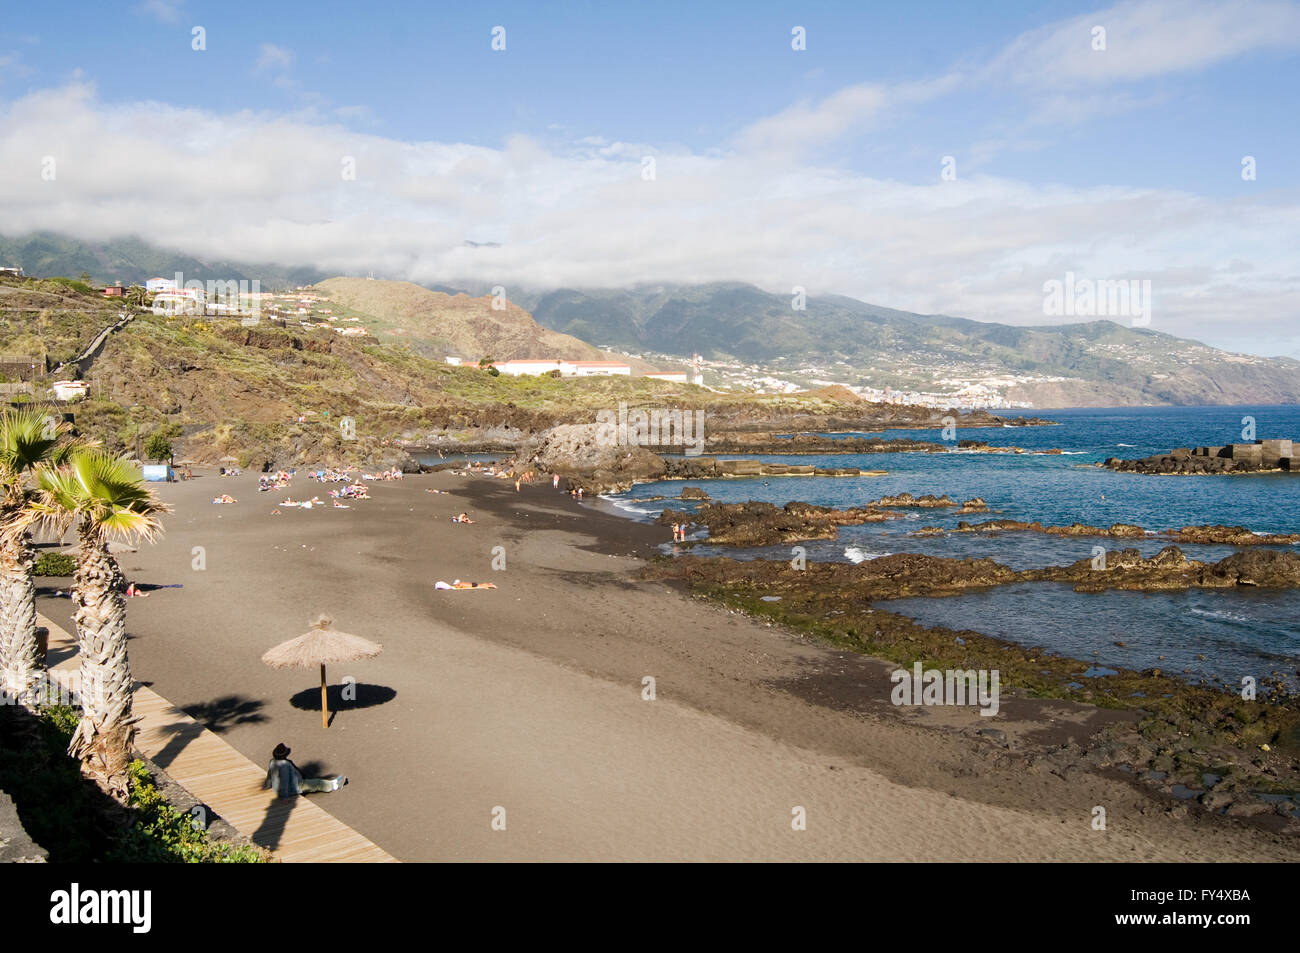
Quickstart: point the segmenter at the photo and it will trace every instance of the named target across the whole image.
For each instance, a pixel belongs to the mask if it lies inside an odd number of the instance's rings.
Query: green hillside
[[[1148,328],[1134,328],[1103,320],[1064,325],[1022,327],[937,315],[921,315],[878,307],[844,296],[809,296],[804,311],[793,310],[789,296],[768,293],[745,283],[649,286],[628,289],[564,289],[516,296],[540,324],[610,347],[678,356],[698,352],[708,359],[731,360],[787,371],[807,366],[826,370],[841,361],[837,379],[878,388],[927,389],[940,379],[1003,375],[1064,380],[1026,382],[1010,387],[1006,396],[1040,405],[1291,403],[1300,401],[1300,362],[1287,358],[1265,358],[1232,354]]]
[[[328,276],[313,268],[199,259],[189,255],[157,248],[133,236],[102,242],[87,242],[48,233],[36,233],[20,237],[0,236],[0,267],[22,267],[27,275],[36,277],[89,275],[98,284],[117,282],[141,284],[154,277],[173,278],[177,271],[182,272],[186,280],[259,280],[265,290],[291,288],[312,283]]]

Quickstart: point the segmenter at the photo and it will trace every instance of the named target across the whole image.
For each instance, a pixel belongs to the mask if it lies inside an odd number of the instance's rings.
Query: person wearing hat
[[[297,766],[289,758],[291,749],[281,742],[274,748],[269,766],[264,788],[271,788],[279,798],[290,798],[301,794],[318,793],[336,791],[349,782],[346,776],[336,775],[326,778],[305,778]]]

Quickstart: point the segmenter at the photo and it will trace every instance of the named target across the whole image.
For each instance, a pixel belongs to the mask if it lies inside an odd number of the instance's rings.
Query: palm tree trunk
[[[131,760],[134,723],[132,712],[133,685],[127,653],[124,595],[112,585],[119,571],[104,539],[87,522],[80,529],[79,561],[74,580],[75,616],[79,645],[82,718],[69,746],[69,754],[81,761],[82,771],[108,793],[125,802],[128,792],[128,768]]]
[[[0,688],[4,690],[6,702],[17,702],[31,709],[35,704],[36,687],[44,665],[36,635],[35,587],[32,575],[34,551],[26,533],[20,538],[9,538],[0,544]]]

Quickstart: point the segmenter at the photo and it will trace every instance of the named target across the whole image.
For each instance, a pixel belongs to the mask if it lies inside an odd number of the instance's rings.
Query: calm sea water
[[[1087,523],[1104,527],[1116,522],[1135,523],[1154,530],[1201,524],[1243,525],[1258,532],[1300,532],[1300,474],[1165,477],[1117,473],[1092,466],[1108,457],[1141,457],[1175,448],[1242,442],[1243,418],[1253,418],[1256,436],[1300,439],[1300,406],[1084,409],[1042,412],[1061,425],[1041,428],[975,428],[959,430],[958,437],[1029,449],[1061,449],[1062,455],[997,455],[965,452],[850,455],[755,455],[756,459],[887,470],[886,476],[854,478],[781,478],[698,481],[716,501],[764,500],[780,505],[792,499],[840,507],[858,505],[887,494],[945,494],[959,501],[979,495],[989,503],[991,514],[958,517],[946,510],[914,510],[889,523],[841,528],[838,540],[804,543],[809,559],[859,562],[889,553],[912,552],[958,557],[989,556],[1015,568],[1069,563],[1092,555],[1093,545],[1157,552],[1165,542],[1050,537],[1039,534],[910,536],[920,526],[954,527],[958,520],[977,522],[996,516],[1048,524]],[[1137,668],[1153,666],[1200,676],[1232,678],[1280,669],[1294,672],[1300,663],[1300,593],[1197,592],[1180,595],[1127,593],[1077,594],[1060,585],[1017,586],[953,598],[899,600],[888,605],[925,623],[972,629],[1069,655]],[[642,485],[610,499],[631,518],[652,519],[667,504],[647,498],[680,494],[682,481]],[[789,559],[789,546],[740,551],[703,544],[691,548],[695,554]],[[1182,546],[1190,558],[1214,561],[1234,552],[1231,546]],[[938,440],[937,431],[890,431],[883,436]]]

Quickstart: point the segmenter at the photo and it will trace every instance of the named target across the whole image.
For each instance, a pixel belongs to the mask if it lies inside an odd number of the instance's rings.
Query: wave
[[[892,554],[885,552],[868,552],[857,546],[845,548],[843,555],[851,561],[856,564],[866,561],[887,556]]]
[[[640,517],[655,517],[662,511],[662,507],[649,507],[642,505],[635,505],[641,501],[624,499],[609,495],[600,495],[599,498],[612,504],[615,508]]]
[[[1198,607],[1192,607],[1190,610],[1191,614],[1223,621],[1245,624],[1254,622],[1249,616],[1224,610],[1210,609],[1205,609]]]
[[[1114,446],[1126,448],[1131,448],[1136,446],[1136,445],[1124,443],[1118,443]]]

